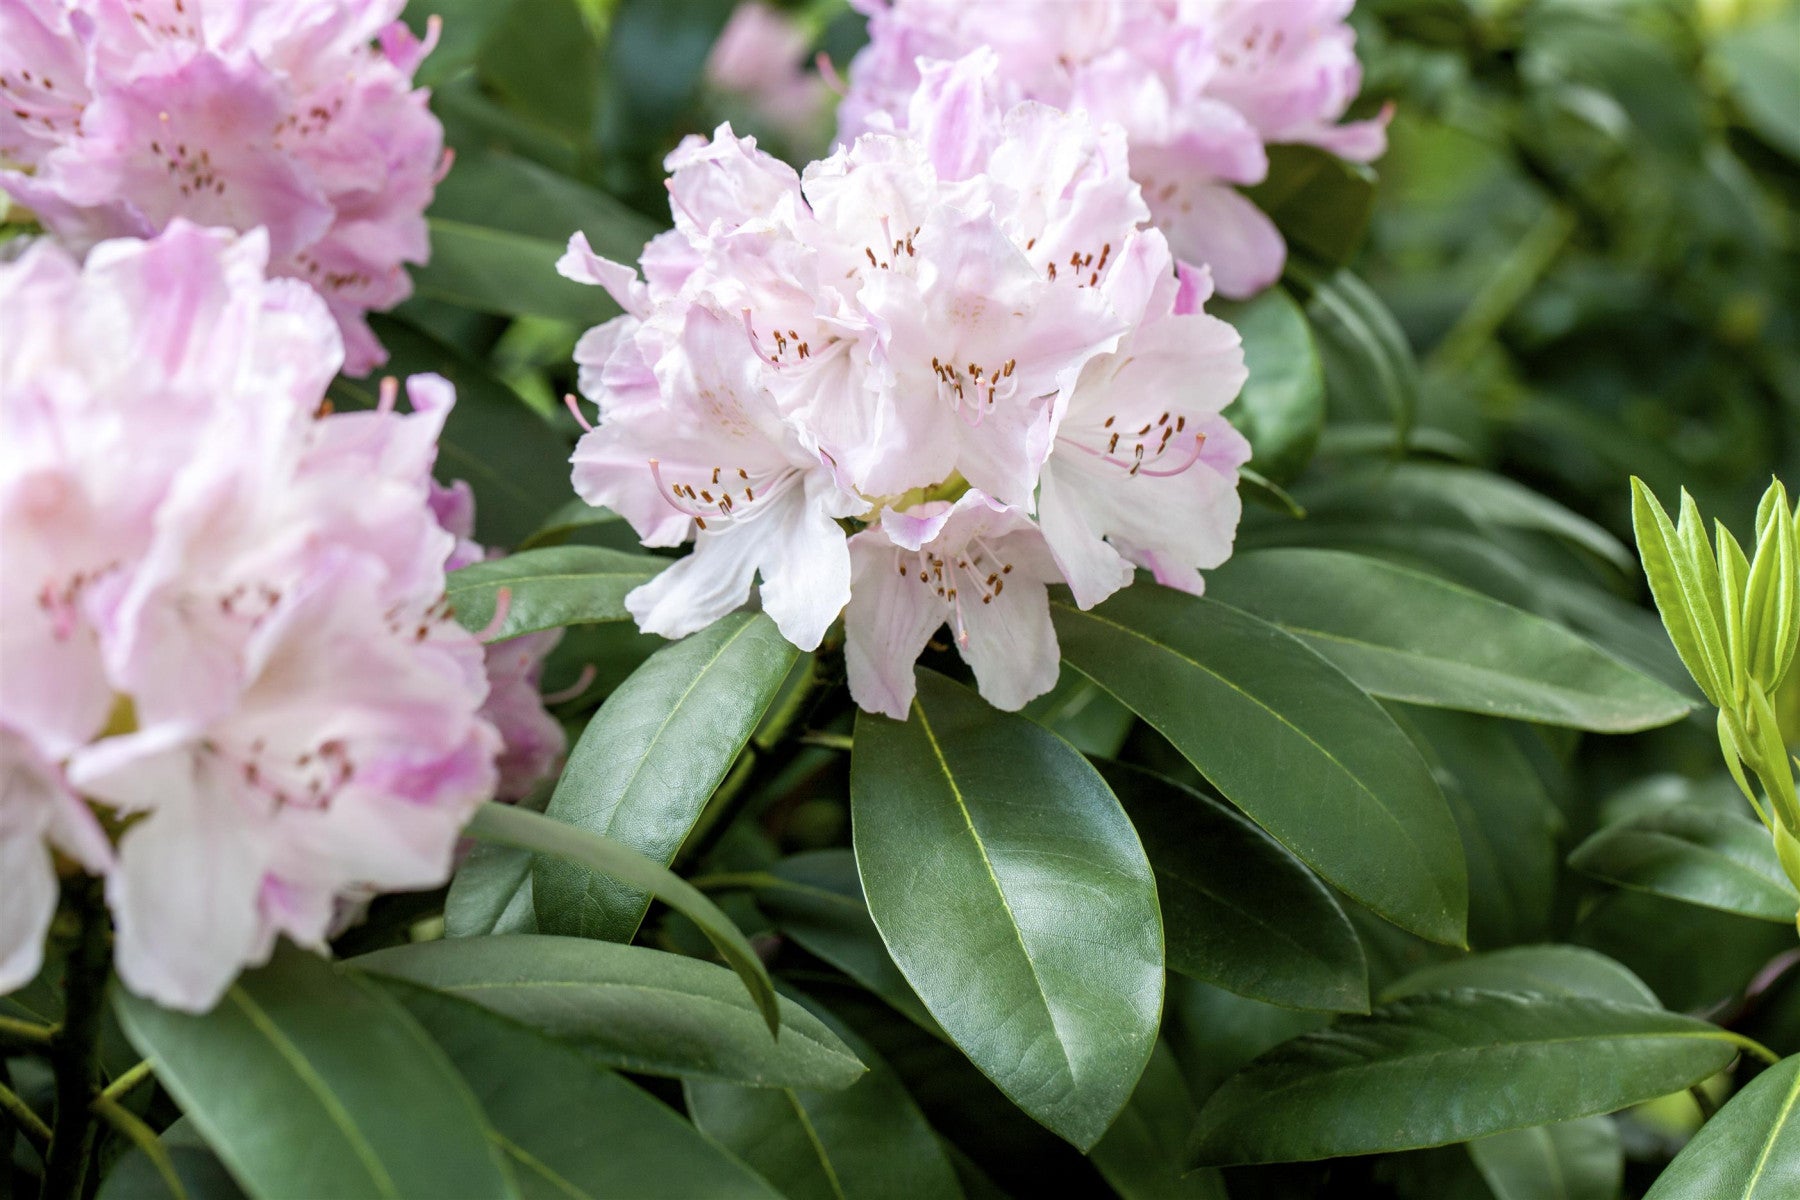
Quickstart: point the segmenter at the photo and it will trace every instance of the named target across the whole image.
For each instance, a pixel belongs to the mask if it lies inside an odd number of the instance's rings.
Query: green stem
[[[118,1101],[128,1094],[140,1084],[152,1076],[152,1066],[149,1060],[139,1062],[105,1087],[101,1094],[102,1099]]]
[[[40,1116],[14,1092],[4,1084],[0,1084],[0,1107],[13,1121],[41,1154],[49,1143],[51,1132]]]
[[[55,1032],[53,1027],[25,1021],[0,1015],[0,1045],[25,1049],[49,1048]]]
[[[114,1098],[103,1092],[93,1103],[93,1111],[143,1152],[155,1168],[175,1200],[187,1200],[188,1195],[166,1147],[151,1128]]]
[[[55,1114],[41,1194],[46,1200],[79,1200],[96,1136],[93,1106],[99,1075],[98,1052],[102,1010],[110,968],[107,923],[98,881],[83,876],[71,882],[66,892],[78,924],[77,942],[67,961],[65,1013],[51,1048],[55,1079]]]
[[[845,752],[853,751],[854,738],[850,735],[826,732],[810,731],[800,735],[797,740],[802,745]]]
[[[1744,1035],[1728,1030],[1721,1030],[1720,1033],[1729,1041],[1762,1061],[1767,1065],[1775,1065],[1781,1062],[1781,1056],[1759,1042]]]

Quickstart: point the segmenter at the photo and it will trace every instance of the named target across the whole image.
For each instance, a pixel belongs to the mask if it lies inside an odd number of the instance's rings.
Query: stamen
[[[512,588],[503,586],[496,591],[495,609],[489,624],[475,635],[477,641],[486,644],[499,639],[498,635],[505,624],[510,611],[512,596]]]
[[[380,381],[378,396],[377,412],[384,415],[392,413],[397,403],[399,383],[397,378],[393,376],[387,376]]]
[[[572,393],[565,393],[564,403],[580,427],[586,432],[592,432],[594,427],[580,410],[577,397]]]
[[[576,681],[568,687],[553,693],[544,693],[541,698],[545,705],[554,705],[575,699],[584,693],[597,676],[597,667],[591,662],[584,665]]]

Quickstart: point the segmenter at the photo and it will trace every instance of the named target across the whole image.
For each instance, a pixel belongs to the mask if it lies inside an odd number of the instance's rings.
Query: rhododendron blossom
[[[347,369],[361,375],[386,358],[364,315],[400,303],[412,290],[404,264],[425,262],[429,249],[424,213],[444,165],[443,130],[410,78],[429,49],[396,20],[404,0],[290,0],[281,4],[229,1],[147,6],[100,0],[8,0],[0,6],[0,186],[53,232],[82,250],[101,238],[150,235],[180,216],[204,225],[268,231],[272,272],[303,279],[325,298],[342,331]]]
[[[497,761],[499,776],[496,799],[521,800],[558,768],[568,745],[562,725],[546,710],[540,687],[545,659],[562,640],[562,630],[551,629],[487,643],[484,662],[490,691],[480,713],[499,733],[504,747]],[[439,525],[456,537],[455,546],[444,566],[450,572],[495,555],[474,540],[475,508],[473,493],[466,482],[459,480],[448,486],[430,483],[429,506]]]
[[[178,219],[154,241],[103,240],[81,265],[43,239],[0,270],[0,303],[22,326],[0,344],[0,396],[8,438],[0,449],[0,520],[8,565],[0,584],[6,666],[0,688],[0,858],[25,865],[31,904],[7,903],[0,938],[0,989],[29,979],[50,910],[42,903],[49,846],[105,876],[120,975],[129,988],[183,1010],[208,1009],[244,965],[266,960],[278,935],[321,946],[340,896],[441,884],[462,824],[494,787],[498,735],[479,714],[488,691],[480,644],[448,617],[443,570],[455,542],[429,508],[429,472],[452,391],[441,378],[417,375],[407,385],[413,412],[398,413],[392,386],[377,410],[334,414],[320,402],[343,352],[326,304],[296,280],[266,280],[267,235],[200,230]],[[109,847],[90,802],[119,836]]]
[[[801,138],[828,130],[830,93],[823,80],[806,66],[809,37],[802,23],[792,14],[757,0],[747,0],[737,5],[717,39],[704,67],[704,78],[712,88],[741,99],[760,122],[788,137]]]
[[[695,551],[626,599],[644,630],[682,637],[747,601],[759,576],[761,604],[789,640],[812,650],[843,613],[853,693],[862,706],[903,717],[911,697],[912,661],[946,621],[990,701],[1014,709],[1055,683],[1057,656],[1044,585],[1066,579],[1089,606],[1130,581],[1133,562],[1198,591],[1198,570],[1225,558],[1238,517],[1237,474],[1248,447],[1217,415],[1243,382],[1242,352],[1230,326],[1197,311],[1207,289],[1201,273],[1183,282],[1130,172],[1122,129],[1033,102],[1004,106],[996,56],[986,50],[926,67],[901,133],[869,133],[798,174],[722,126],[710,141],[689,138],[668,160],[675,227],[645,247],[642,273],[597,257],[578,233],[560,267],[566,276],[606,287],[626,311],[579,342],[580,383],[600,413],[573,456],[576,491],[622,514],[648,546],[696,541]]]
[[[1360,89],[1361,72],[1347,18],[1354,0],[1073,0],[1048,13],[1037,0],[852,0],[869,18],[870,41],[850,66],[848,94],[839,111],[841,137],[848,140],[870,130],[907,129],[910,99],[929,78],[929,64],[991,46],[1000,64],[995,83],[1006,101],[1033,99],[1121,124],[1130,138],[1131,171],[1178,258],[1209,266],[1222,293],[1236,298],[1252,294],[1280,277],[1286,248],[1273,222],[1236,189],[1263,181],[1268,172],[1267,144],[1308,142],[1355,161],[1371,161],[1385,149],[1385,119],[1338,123]]]

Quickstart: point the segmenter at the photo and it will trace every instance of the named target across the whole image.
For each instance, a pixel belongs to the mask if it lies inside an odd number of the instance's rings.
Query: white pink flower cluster
[[[840,134],[847,140],[867,131],[904,128],[908,104],[930,60],[953,59],[979,46],[993,47],[1000,65],[998,84],[1007,100],[1033,99],[1121,124],[1129,137],[1131,170],[1177,258],[1209,266],[1221,293],[1241,299],[1276,281],[1285,265],[1285,244],[1270,219],[1235,189],[1263,181],[1268,171],[1267,143],[1308,143],[1355,161],[1371,161],[1385,150],[1385,119],[1338,124],[1361,87],[1361,72],[1347,18],[1354,0],[1065,0],[1050,6],[1039,0],[851,0],[869,16],[870,41],[850,66],[848,94],[839,110]]]
[[[446,163],[441,126],[410,79],[429,49],[395,20],[405,0],[0,0],[0,188],[78,251],[103,238],[152,235],[178,216],[202,225],[267,230],[273,272],[304,280],[325,298],[342,331],[349,371],[362,375],[386,359],[364,316],[399,303],[412,289],[404,264],[425,262],[429,249],[424,212]]]
[[[10,322],[0,347],[0,539],[6,557],[0,585],[0,993],[32,978],[58,894],[56,854],[104,876],[125,985],[170,1006],[201,1011],[214,1003],[243,965],[266,959],[278,934],[318,947],[343,896],[440,884],[472,808],[494,792],[499,735],[480,713],[488,692],[481,645],[446,614],[443,570],[455,542],[429,507],[430,470],[453,391],[435,375],[409,380],[410,414],[396,412],[391,384],[378,410],[329,414],[320,403],[343,354],[337,326],[317,294],[294,280],[265,280],[267,236],[201,230],[177,218],[157,239],[100,241],[82,266],[45,239],[0,269],[0,306]]]
[[[1204,272],[1179,272],[1128,170],[1123,131],[1032,102],[1003,106],[995,56],[984,49],[955,62],[926,64],[901,135],[869,134],[798,175],[729,130],[684,143],[668,160],[675,227],[645,247],[642,281],[631,268],[596,257],[578,233],[560,267],[567,276],[607,287],[626,314],[587,333],[577,349],[582,387],[601,415],[573,456],[576,491],[625,517],[648,546],[696,542],[695,551],[627,598],[643,629],[679,638],[744,603],[758,574],[762,606],[794,644],[811,650],[843,613],[851,688],[861,706],[904,718],[913,693],[913,661],[946,621],[988,699],[1013,709],[1054,685],[1059,656],[1044,588],[1065,580],[1083,607],[1130,583],[1137,564],[1188,590],[1229,554],[1240,511],[1236,475],[1250,448],[1220,414],[1246,377],[1237,334],[1199,309],[1210,288]]]

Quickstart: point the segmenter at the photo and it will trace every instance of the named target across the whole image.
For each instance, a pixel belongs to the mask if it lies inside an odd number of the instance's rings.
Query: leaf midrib
[[[243,1012],[252,1025],[290,1066],[301,1083],[311,1092],[329,1120],[335,1125],[382,1195],[402,1200],[401,1194],[380,1159],[325,1081],[302,1052],[283,1033],[262,1007],[239,985],[234,985],[226,994]]]
[[[1050,1025],[1053,1041],[1062,1060],[1067,1078],[1072,1082],[1076,1082],[1076,1073],[1063,1040],[1063,1034],[1034,958],[1025,942],[1015,914],[987,851],[985,843],[974,824],[971,813],[924,710],[923,704],[915,697],[913,709],[975,846],[1005,912],[1008,926],[1018,944]]]

